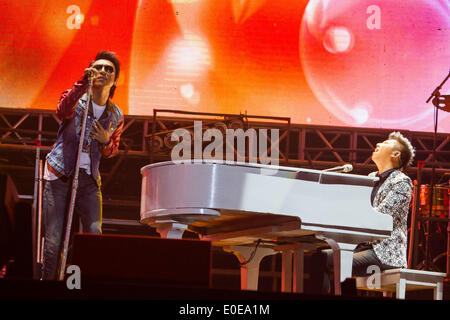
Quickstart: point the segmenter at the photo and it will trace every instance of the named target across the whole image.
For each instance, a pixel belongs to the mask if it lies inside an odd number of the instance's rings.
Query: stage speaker
[[[13,232],[15,216],[14,215],[15,206],[19,199],[17,191],[12,179],[9,175],[2,173],[0,175],[0,268],[2,268],[14,254],[13,249]]]
[[[72,255],[70,264],[79,265],[82,279],[93,280],[101,280],[126,283],[144,283],[156,285],[198,287],[209,288],[211,284],[211,243],[207,241],[184,239],[166,239],[144,236],[82,234],[76,233],[73,238]]]
[[[12,246],[13,250],[14,263],[8,268],[7,277],[29,278],[30,280],[33,276],[33,253],[32,248],[33,244],[32,239],[32,205],[29,203],[24,201],[20,201],[15,204],[14,217],[13,242]]]

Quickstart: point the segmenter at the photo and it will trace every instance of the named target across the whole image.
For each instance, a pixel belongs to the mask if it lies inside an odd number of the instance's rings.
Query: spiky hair
[[[410,141],[399,132],[392,132],[391,134],[390,132],[388,139],[396,140],[398,142],[400,154],[400,167],[403,171],[404,170],[413,163],[413,162],[415,155],[415,150]]]

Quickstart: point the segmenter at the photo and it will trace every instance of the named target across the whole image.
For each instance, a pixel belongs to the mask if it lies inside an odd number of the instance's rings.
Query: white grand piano
[[[188,162],[174,161],[158,163],[142,167],[141,222],[156,228],[162,237],[181,238],[183,231],[187,229],[197,233],[201,239],[207,240],[235,254],[241,263],[241,289],[257,290],[259,264],[264,256],[282,252],[282,291],[303,292],[303,251],[317,245],[329,245],[333,251],[334,264],[335,294],[340,294],[341,282],[351,276],[353,251],[358,243],[389,237],[392,231],[392,217],[375,211],[370,202],[370,195],[374,182],[379,178],[350,174],[327,172],[308,169],[235,162],[228,163],[209,160],[193,160]]]

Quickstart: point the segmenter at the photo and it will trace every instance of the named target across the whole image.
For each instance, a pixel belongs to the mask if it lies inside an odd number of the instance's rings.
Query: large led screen
[[[121,63],[121,72],[114,100],[128,115],[153,115],[153,109],[167,109],[206,112],[290,117],[293,123],[432,131],[435,106],[425,101],[450,72],[450,5],[448,0],[185,0],[42,0],[12,1],[0,0],[0,108],[55,109],[60,94],[78,80],[97,52],[104,49],[117,52]],[[450,131],[450,119],[447,111],[439,111],[439,132]],[[450,80],[439,92],[444,95],[450,93]]]

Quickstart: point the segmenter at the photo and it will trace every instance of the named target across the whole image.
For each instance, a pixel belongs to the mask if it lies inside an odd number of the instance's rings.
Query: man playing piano
[[[398,132],[394,132],[389,135],[387,140],[377,144],[372,156],[372,160],[376,164],[378,171],[369,175],[379,177],[379,181],[375,185],[371,194],[371,201],[372,205],[378,212],[392,216],[393,220],[393,229],[391,237],[381,240],[365,243],[358,245],[353,256],[353,261],[352,270],[353,276],[368,276],[374,271],[367,273],[368,266],[378,266],[381,271],[394,268],[406,267],[407,263],[406,255],[407,247],[407,221],[413,186],[410,178],[404,173],[413,160],[415,151],[408,139]],[[328,256],[327,263],[327,267],[331,268],[333,262],[331,250],[326,250]],[[324,288],[329,289],[329,282],[326,275],[325,280]]]

